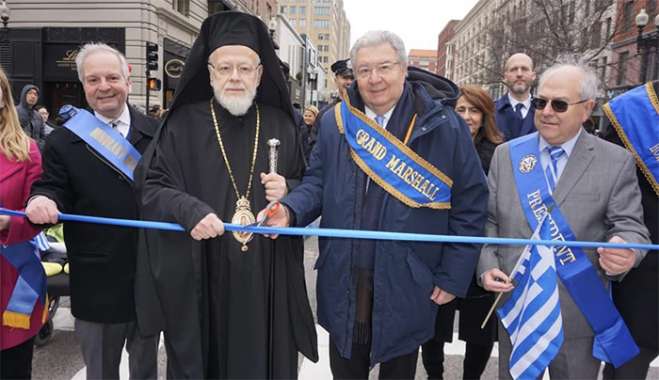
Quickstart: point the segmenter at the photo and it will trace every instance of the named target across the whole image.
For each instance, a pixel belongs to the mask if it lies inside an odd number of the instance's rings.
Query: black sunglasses
[[[590,99],[586,99],[572,103],[568,103],[567,101],[559,100],[549,100],[541,98],[533,98],[531,101],[532,106],[537,110],[544,110],[549,102],[550,103],[552,110],[558,113],[562,113],[567,111],[570,105],[574,105],[584,103]]]

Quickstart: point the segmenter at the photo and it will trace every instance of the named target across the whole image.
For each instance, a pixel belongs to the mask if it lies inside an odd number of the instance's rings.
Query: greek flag
[[[558,286],[558,280],[552,247],[540,246],[526,246],[510,277],[517,283],[510,298],[497,312],[500,319],[510,336],[512,346],[512,350],[509,362],[509,371],[514,379],[536,379],[542,375],[549,364],[557,354],[563,342],[562,318],[560,310]],[[540,239],[540,236],[548,236],[549,224],[547,217],[538,226],[531,239]]]

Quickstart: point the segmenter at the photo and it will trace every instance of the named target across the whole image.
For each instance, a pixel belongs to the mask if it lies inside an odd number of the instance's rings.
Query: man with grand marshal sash
[[[407,58],[402,40],[390,31],[368,32],[356,42],[351,51],[351,61],[357,82],[347,91],[349,96],[324,115],[320,123],[319,139],[311,154],[310,165],[301,185],[282,200],[282,205],[268,223],[277,226],[306,225],[322,214],[320,227],[459,235],[480,235],[484,229],[487,192],[485,179],[467,127],[447,103],[456,98],[458,93],[455,85],[436,76],[435,86],[406,78]],[[370,366],[380,362],[380,378],[414,379],[419,346],[433,336],[437,305],[466,294],[478,259],[479,247],[474,245],[343,239],[319,239],[320,253],[316,265],[318,272],[317,293],[319,322],[330,334],[330,365],[335,378],[367,379]]]
[[[43,177],[32,186],[31,197],[26,209],[29,220],[36,224],[50,224],[58,222],[58,212],[118,218],[137,219],[138,209],[133,186],[133,170],[157,129],[157,121],[147,117],[128,105],[127,99],[131,84],[127,61],[119,51],[105,44],[87,44],[80,49],[76,59],[77,71],[84,90],[86,99],[95,114],[80,109],[63,127],[52,132],[47,139],[43,155]],[[76,333],[80,343],[88,379],[118,379],[121,355],[125,342],[129,357],[130,378],[157,378],[157,336],[142,337],[137,330],[134,291],[138,230],[106,225],[64,222],[65,237],[70,267],[71,310],[75,320]]]
[[[559,64],[548,69],[540,78],[538,93],[532,103],[536,110],[535,122],[538,132],[511,141],[498,147],[494,154],[488,179],[490,191],[487,230],[488,236],[519,238],[528,238],[546,214],[551,227],[541,239],[648,243],[648,232],[642,221],[641,197],[631,155],[623,149],[586,133],[582,125],[591,115],[597,92],[597,78],[589,69],[574,64]],[[627,272],[642,260],[644,252],[627,249],[587,249],[559,247],[553,250],[559,281],[558,298],[562,317],[563,343],[548,367],[551,378],[570,379],[597,378],[601,360],[619,366],[633,357],[639,351],[611,300],[607,289],[609,280],[621,280]],[[477,272],[486,290],[508,293],[515,287],[508,278],[522,251],[522,247],[485,245],[482,251]],[[511,341],[504,328],[499,327],[499,378],[510,378],[509,368]]]
[[[659,81],[653,81],[631,90],[615,98],[603,107],[603,111],[611,123],[606,132],[606,139],[627,148],[635,158],[637,174],[641,191],[644,221],[650,233],[651,241],[655,244],[659,239],[659,103],[657,96],[659,89]],[[637,379],[646,378],[650,363],[659,355],[659,252],[650,250],[639,266],[627,274],[624,281],[612,283],[612,292],[614,303],[628,326],[640,350],[639,356],[617,369],[607,363],[603,373],[604,379]]]

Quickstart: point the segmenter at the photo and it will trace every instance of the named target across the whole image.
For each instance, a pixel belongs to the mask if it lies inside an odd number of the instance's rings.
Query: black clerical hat
[[[349,59],[345,59],[343,60],[339,60],[333,63],[330,67],[332,71],[335,75],[353,75],[353,73],[349,63]]]
[[[267,26],[257,17],[246,13],[234,11],[219,12],[206,18],[202,24],[200,32],[191,49],[186,60],[181,79],[176,89],[175,97],[170,108],[169,114],[173,114],[182,105],[210,99],[213,95],[207,65],[210,54],[219,47],[230,45],[240,45],[248,47],[255,51],[259,56],[263,67],[263,73],[255,101],[262,104],[267,104],[281,109],[293,118],[293,112],[289,92]]]

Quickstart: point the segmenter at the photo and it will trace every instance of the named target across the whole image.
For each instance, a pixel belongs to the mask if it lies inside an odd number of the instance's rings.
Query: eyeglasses
[[[386,76],[392,73],[396,65],[400,64],[399,60],[394,62],[385,62],[377,65],[373,67],[367,66],[362,66],[357,68],[356,73],[358,78],[364,79],[370,76],[371,72],[375,72],[376,75],[381,76]]]
[[[566,101],[560,100],[551,100],[540,98],[533,98],[531,101],[532,106],[537,110],[541,111],[545,109],[548,103],[550,103],[552,110],[558,113],[562,113],[567,111],[570,105],[574,105],[584,103],[590,99],[585,99],[572,103]]]
[[[236,70],[240,77],[248,77],[252,75],[259,68],[260,64],[255,65],[242,64],[237,66],[233,66],[228,64],[220,64],[215,66],[209,62],[208,65],[219,77],[228,77],[232,75]]]

